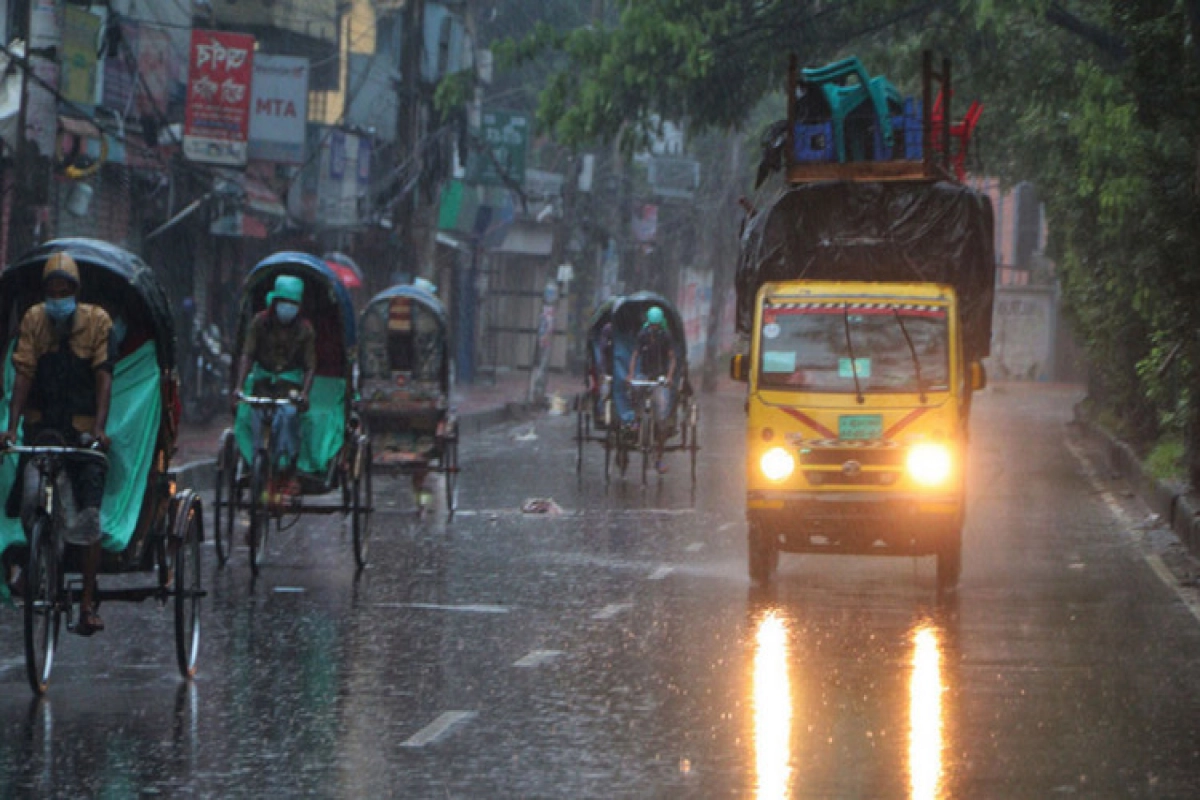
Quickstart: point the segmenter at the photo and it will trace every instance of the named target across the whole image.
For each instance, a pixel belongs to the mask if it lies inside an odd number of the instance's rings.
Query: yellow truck
[[[791,184],[772,204],[747,219],[737,280],[739,329],[748,337],[750,351],[733,357],[731,377],[747,383],[746,503],[750,578],[767,583],[776,569],[780,552],[918,555],[936,555],[938,588],[955,587],[960,574],[971,397],[986,381],[981,362],[989,350],[995,273],[992,208],[987,198],[956,182],[932,180],[870,181],[861,171],[853,180]]]

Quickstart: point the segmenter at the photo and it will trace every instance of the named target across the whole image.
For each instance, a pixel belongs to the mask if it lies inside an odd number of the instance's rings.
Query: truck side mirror
[[[972,391],[981,391],[987,387],[987,376],[986,371],[982,363],[977,361],[970,362],[970,378]]]
[[[745,354],[736,354],[731,358],[730,365],[730,376],[732,380],[740,382],[748,382],[749,377],[747,360]]]

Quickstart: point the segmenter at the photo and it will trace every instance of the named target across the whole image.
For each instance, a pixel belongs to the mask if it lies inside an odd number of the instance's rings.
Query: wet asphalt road
[[[459,515],[415,518],[406,484],[380,479],[372,566],[356,580],[349,543],[338,518],[314,518],[273,539],[263,577],[252,583],[244,549],[221,571],[208,545],[200,677],[188,686],[175,673],[171,615],[152,604],[104,606],[108,631],[88,641],[64,634],[47,700],[31,702],[22,661],[20,613],[0,610],[0,797],[408,797],[412,798],[941,797],[1200,797],[1200,629],[1193,590],[1171,585],[1191,565],[1120,485],[1109,482],[1097,458],[1067,424],[1076,392],[1053,387],[999,386],[977,399],[962,586],[954,597],[936,598],[933,560],[784,556],[772,590],[755,590],[745,577],[741,400],[734,394],[702,397],[704,453],[694,502],[682,455],[644,490],[635,476],[604,489],[599,446],[586,452],[584,483],[576,481],[569,417],[496,429],[464,443]],[[564,513],[526,516],[518,508],[529,497],[552,497]]]

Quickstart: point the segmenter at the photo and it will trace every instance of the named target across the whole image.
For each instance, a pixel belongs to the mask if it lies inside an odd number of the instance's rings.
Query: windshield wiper
[[[921,404],[925,404],[927,400],[921,373],[921,368],[918,355],[914,344],[897,307],[892,305],[893,314],[903,334],[909,348],[914,368],[920,400]]]
[[[861,405],[865,403],[865,399],[863,395],[857,371],[857,366],[851,339],[848,309],[848,304],[843,303],[843,313],[845,337],[853,377],[855,385],[857,403]]]

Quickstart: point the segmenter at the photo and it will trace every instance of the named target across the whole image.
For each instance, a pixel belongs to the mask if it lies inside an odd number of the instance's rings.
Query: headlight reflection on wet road
[[[932,625],[927,623],[918,626],[913,635],[913,668],[910,686],[910,732],[909,753],[911,800],[935,800],[941,796],[943,736],[942,723],[942,694],[941,657],[938,630]]]
[[[784,800],[789,797],[792,771],[791,762],[791,728],[793,715],[791,689],[788,671],[788,656],[787,627],[779,612],[772,610],[765,615],[758,625],[754,663],[753,685],[757,790],[757,800]]]

